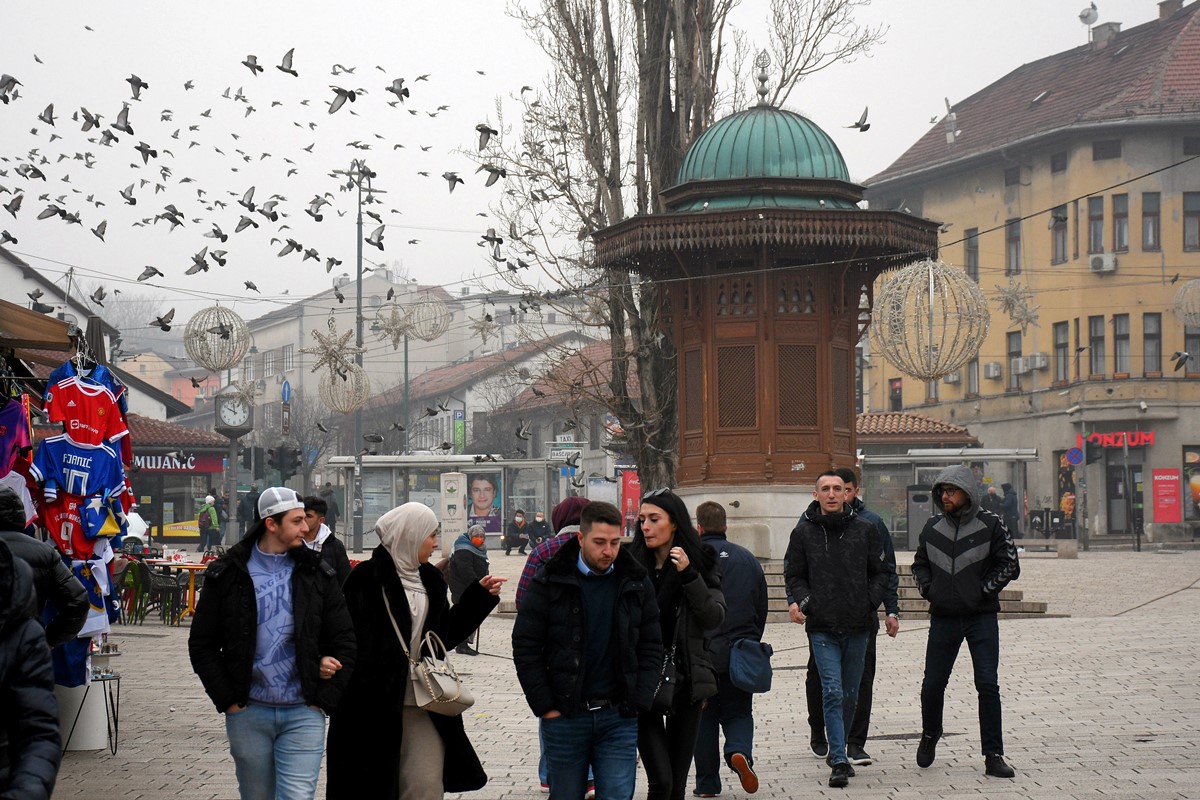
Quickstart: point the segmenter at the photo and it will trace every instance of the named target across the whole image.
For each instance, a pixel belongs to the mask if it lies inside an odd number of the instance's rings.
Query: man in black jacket
[[[609,503],[591,502],[582,509],[578,539],[565,543],[535,576],[522,600],[512,634],[513,655],[517,674],[530,708],[543,721],[551,800],[578,800],[585,794],[588,763],[593,766],[597,796],[610,800],[630,800],[634,793],[637,758],[637,713],[650,707],[662,665],[663,652],[654,587],[644,568],[620,548],[622,522],[619,511]]]
[[[830,787],[845,787],[854,773],[846,754],[846,733],[853,719],[868,639],[876,623],[876,610],[885,596],[887,577],[881,540],[875,526],[859,517],[846,503],[844,480],[831,469],[818,476],[813,501],[793,531],[785,558],[785,576],[793,619],[804,622],[821,680],[823,707],[829,750],[827,761],[832,767],[829,783]]]
[[[978,696],[981,740],[987,776],[1012,778],[1015,773],[1003,758],[1002,714],[998,680],[999,638],[997,617],[1000,591],[1021,573],[1016,548],[1001,518],[981,508],[978,487],[968,467],[957,465],[942,470],[933,486],[933,496],[945,513],[932,517],[922,529],[911,570],[919,591],[930,604],[930,626],[921,694],[922,734],[917,753],[917,766],[927,769],[933,762],[942,729],[945,690],[963,640],[968,642]]]
[[[27,564],[13,556],[6,545],[0,542],[0,704],[4,720],[0,727],[0,797],[27,800],[48,800],[54,788],[62,754],[51,657],[41,626],[28,617],[27,610],[33,599],[32,574]]]
[[[753,769],[753,745],[754,723],[752,712],[753,695],[734,685],[729,676],[730,647],[741,639],[761,640],[765,627],[767,611],[767,586],[762,566],[750,550],[728,541],[726,512],[719,503],[709,501],[698,504],[695,514],[701,541],[712,546],[717,555],[721,574],[721,586],[726,602],[725,620],[719,628],[708,631],[710,659],[717,676],[718,690],[716,696],[709,698],[703,713],[694,757],[696,772],[695,797],[718,797],[721,791],[718,748],[718,726],[725,734],[724,759],[726,764],[738,774],[741,785],[747,793],[757,792],[759,781]]]
[[[339,586],[344,583],[350,572],[350,565],[346,548],[326,523],[328,507],[325,500],[317,496],[309,496],[304,499],[305,507],[305,518],[308,530],[304,537],[306,546],[320,555],[321,560],[331,565],[334,569]]]
[[[347,683],[356,653],[354,627],[333,568],[304,545],[306,527],[304,504],[296,492],[285,487],[270,487],[261,494],[257,507],[260,519],[242,540],[209,567],[191,629],[188,647],[192,665],[217,710],[226,715],[226,729],[243,797],[312,797],[316,788],[324,746],[325,715],[334,710]]]
[[[54,618],[46,625],[45,636],[50,647],[54,648],[74,638],[86,621],[90,606],[85,588],[75,576],[54,547],[25,533],[25,510],[19,497],[9,488],[0,486],[0,540],[7,544],[13,555],[28,564],[32,569],[35,594],[34,618],[39,620],[47,602],[52,601],[56,612]]]

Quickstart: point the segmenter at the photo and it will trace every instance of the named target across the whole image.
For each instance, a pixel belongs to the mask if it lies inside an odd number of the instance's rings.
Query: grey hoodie
[[[1011,536],[1000,518],[980,505],[979,487],[968,466],[956,465],[943,469],[933,484],[934,497],[940,503],[942,485],[952,485],[964,490],[970,502],[956,518],[937,513],[923,526],[914,558],[912,573],[922,596],[929,601],[931,614],[946,616],[961,616],[999,611],[998,593],[1020,574],[1017,552]]]

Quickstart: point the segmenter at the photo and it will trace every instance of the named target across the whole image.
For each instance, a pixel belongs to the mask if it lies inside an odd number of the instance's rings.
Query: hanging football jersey
[[[3,402],[3,406],[0,410],[0,476],[10,472],[19,454],[32,446],[28,413],[20,400],[11,398]]]
[[[44,406],[50,421],[63,423],[65,433],[76,443],[93,445],[105,442],[114,443],[129,433],[126,422],[111,391],[100,385],[82,381],[78,378],[67,378],[47,389]]]
[[[4,486],[12,490],[21,500],[25,515],[25,522],[26,526],[37,520],[38,516],[33,499],[23,475],[14,470],[4,475],[0,475],[0,486]]]
[[[127,408],[126,387],[113,373],[110,369],[103,365],[95,365],[91,369],[80,372],[72,361],[68,360],[53,371],[49,377],[47,385],[52,386],[67,378],[78,377],[84,381],[102,386],[108,389],[116,398],[122,415],[127,414]]]
[[[89,445],[76,442],[64,434],[45,439],[39,446],[31,466],[31,472],[36,480],[44,484],[44,491],[47,501],[54,499],[60,491],[83,497],[108,493],[118,496],[124,488],[125,477],[116,451],[107,444]]]

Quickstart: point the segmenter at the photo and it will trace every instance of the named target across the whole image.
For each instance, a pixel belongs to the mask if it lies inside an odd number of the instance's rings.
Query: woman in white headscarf
[[[434,631],[451,650],[467,638],[499,602],[498,594],[505,579],[487,575],[463,591],[458,604],[450,606],[445,578],[428,560],[438,545],[438,522],[432,510],[420,503],[407,503],[382,515],[375,526],[381,542],[369,560],[356,565],[342,588],[361,643],[353,676],[330,722],[327,750],[328,768],[327,799],[353,797],[368,800],[423,800],[481,788],[488,779],[465,733],[462,717],[431,714],[416,707],[408,662],[389,617],[389,608],[410,652],[416,657],[426,632]]]

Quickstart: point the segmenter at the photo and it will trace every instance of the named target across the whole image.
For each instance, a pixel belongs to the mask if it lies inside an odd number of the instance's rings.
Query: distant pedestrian
[[[214,542],[218,541],[220,528],[219,516],[213,495],[209,494],[204,499],[204,503],[198,511],[197,523],[199,536],[198,551],[203,554],[208,551]]]
[[[506,556],[511,555],[511,550],[516,547],[520,555],[525,555],[525,549],[528,543],[528,538],[524,513],[521,509],[517,509],[514,514],[513,520],[509,522],[502,537],[502,543]]]
[[[341,511],[340,506],[337,501],[336,494],[331,482],[326,482],[324,486],[317,495],[325,502],[327,507],[325,521],[332,533],[336,534],[337,523],[341,516]]]
[[[673,654],[678,678],[669,712],[643,712],[638,718],[638,746],[647,775],[647,800],[683,800],[705,701],[717,694],[717,680],[705,643],[705,631],[721,626],[725,618],[725,605],[715,551],[701,542],[684,501],[667,488],[642,495],[637,528],[628,552],[649,573],[655,589],[664,651]]]
[[[547,757],[550,800],[580,800],[587,790],[587,765],[593,766],[597,795],[604,800],[630,800],[634,793],[637,765],[638,713],[648,711],[655,690],[663,657],[656,598],[646,569],[621,548],[621,513],[609,503],[591,502],[582,509],[579,534],[560,548],[530,582],[514,623],[512,638],[514,666],[528,704],[544,728],[543,746]]]
[[[417,706],[407,650],[413,658],[420,658],[426,633],[436,633],[448,648],[456,647],[497,606],[504,578],[486,576],[463,590],[458,605],[450,606],[446,581],[429,560],[438,543],[438,519],[424,503],[409,502],[387,512],[375,524],[381,541],[368,560],[357,565],[343,586],[360,646],[354,674],[330,724],[327,799],[381,800],[442,798],[445,792],[469,792],[483,787],[488,778],[467,737],[462,715],[434,714]]]
[[[533,522],[529,524],[527,533],[530,547],[534,547],[552,536],[554,532],[551,529],[551,524],[546,520],[544,511],[538,510],[535,514]]]
[[[804,623],[821,681],[825,730],[828,741],[827,764],[831,766],[829,787],[846,787],[854,772],[846,753],[846,735],[852,724],[868,641],[877,623],[877,608],[883,599],[887,581],[881,541],[876,526],[860,518],[846,500],[844,480],[830,469],[817,477],[813,500],[791,533],[784,566],[788,594],[793,600],[788,609],[794,621]]]
[[[13,556],[25,562],[32,569],[35,604],[31,610],[34,619],[40,621],[48,603],[54,608],[54,617],[45,625],[45,637],[50,647],[54,648],[73,639],[86,622],[90,607],[86,589],[63,560],[56,548],[25,533],[25,509],[19,496],[8,487],[0,487],[0,542],[7,544]]]
[[[995,485],[988,485],[986,492],[982,497],[981,502],[981,507],[985,510],[989,511],[1003,518],[1002,499],[998,494]]]
[[[244,538],[209,566],[189,636],[190,661],[218,712],[223,713],[242,800],[274,798],[312,798],[315,793],[325,742],[325,715],[334,711],[346,686],[356,657],[354,626],[333,569],[302,543],[307,529],[303,502],[296,492],[286,487],[269,487],[258,499],[259,519]]]
[[[1002,501],[1002,516],[1005,526],[1013,538],[1020,538],[1020,519],[1019,496],[1011,483],[1003,483],[1002,487],[1004,494]]]
[[[717,676],[717,694],[709,699],[702,715],[695,753],[696,780],[693,795],[700,797],[719,797],[721,793],[718,727],[725,735],[724,761],[738,776],[743,790],[752,794],[758,790],[759,780],[753,768],[754,719],[752,711],[753,695],[731,683],[729,666],[731,646],[742,639],[761,641],[767,617],[767,587],[764,572],[757,558],[748,549],[728,541],[726,534],[726,512],[719,503],[708,501],[696,506],[696,522],[701,542],[714,548],[721,574],[721,586],[726,602],[725,620],[718,628],[708,631],[710,659]]]
[[[489,574],[489,561],[486,551],[486,536],[484,526],[476,524],[455,541],[448,565],[448,582],[452,602],[457,605],[468,587],[481,580]],[[479,627],[458,646],[455,652],[470,656],[478,655],[479,637]],[[476,648],[470,647],[473,636]]]
[[[304,498],[306,522],[308,529],[304,539],[307,547],[320,555],[322,560],[329,564],[334,568],[339,586],[343,584],[350,571],[348,555],[345,547],[325,522],[327,510],[326,501],[319,497],[312,496]]]
[[[62,756],[58,708],[54,692],[54,679],[50,650],[41,626],[28,615],[27,611],[34,603],[32,571],[25,562],[13,556],[7,545],[0,541],[0,706],[3,710],[4,722],[0,726],[0,797],[16,800],[48,800],[53,792]]]
[[[934,483],[933,492],[944,512],[928,519],[921,532],[911,571],[921,595],[930,602],[930,625],[921,693],[922,733],[916,756],[918,767],[928,768],[935,760],[936,746],[942,734],[945,690],[964,639],[971,655],[978,701],[982,752],[987,776],[1013,778],[1016,772],[1005,762],[998,672],[999,658],[999,592],[1021,573],[1016,547],[1001,518],[980,508],[977,487],[968,469],[960,465],[944,468]]]
[[[886,632],[889,637],[895,637],[899,629],[898,577],[896,572],[894,546],[890,532],[879,516],[867,508],[859,496],[858,473],[852,468],[838,468],[833,471],[843,478],[846,502],[859,517],[875,526],[881,541],[887,578],[883,604],[886,612]],[[853,719],[846,733],[847,760],[854,766],[869,766],[874,761],[865,748],[869,732],[876,667],[876,640],[879,626],[876,614],[868,640]],[[829,754],[825,733],[821,681],[814,654],[810,649],[805,685],[811,734],[810,747],[814,755],[823,759]]]

